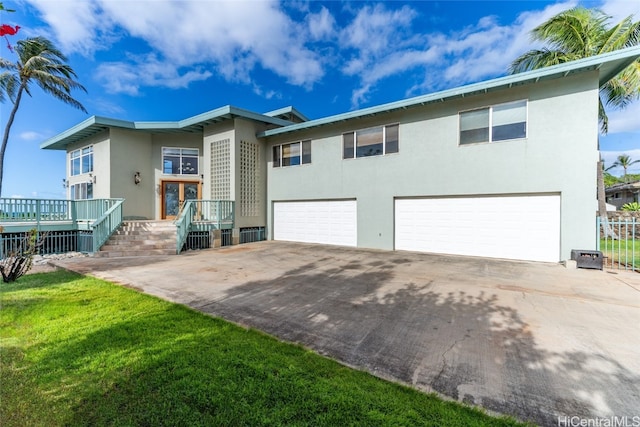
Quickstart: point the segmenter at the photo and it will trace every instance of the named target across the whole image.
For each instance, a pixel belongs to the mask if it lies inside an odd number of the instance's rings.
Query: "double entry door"
[[[201,186],[200,182],[186,181],[162,181],[162,219],[175,219],[179,214],[182,207],[187,200],[196,200],[201,198]]]

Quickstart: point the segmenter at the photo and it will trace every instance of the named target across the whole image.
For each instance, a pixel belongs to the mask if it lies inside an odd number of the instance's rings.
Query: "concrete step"
[[[155,256],[158,255],[175,255],[176,253],[175,247],[172,249],[151,249],[141,250],[119,251],[102,251],[98,252],[93,256],[102,258],[106,257],[108,258],[127,257]]]
[[[114,240],[123,241],[132,241],[132,242],[148,240],[175,240],[178,233],[174,232],[172,233],[147,233],[125,234],[114,234],[110,237]]]
[[[156,238],[155,236],[141,235],[133,239],[129,238],[123,238],[123,236],[113,236],[109,239],[108,244],[115,245],[126,245],[139,246],[153,244],[164,243],[168,244],[170,243],[174,245],[176,244],[176,237],[166,236],[162,238]]]
[[[124,244],[114,244],[108,241],[101,249],[103,251],[120,251],[135,250],[158,249],[171,249],[175,250],[176,246],[176,242],[152,242],[145,244],[138,245]]]
[[[122,226],[118,231],[125,232],[168,232],[177,230],[175,226],[167,227],[168,226],[149,227],[135,226],[137,227],[126,226]]]
[[[103,257],[119,257],[142,256],[165,255],[174,255],[176,251],[177,230],[173,222],[167,221],[126,221],[120,227],[101,248],[94,256]]]

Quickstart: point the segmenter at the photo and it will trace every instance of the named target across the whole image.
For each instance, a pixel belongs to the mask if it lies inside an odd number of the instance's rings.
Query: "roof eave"
[[[46,140],[40,144],[40,149],[45,149],[64,150],[69,143],[64,141],[69,138],[84,131],[88,132],[86,138],[96,134],[109,127],[118,127],[132,129],[134,128],[134,123],[132,122],[97,116],[91,116],[91,117],[78,124],[55,136]]]
[[[600,70],[599,85],[602,86],[621,71],[640,57],[640,46],[637,46],[604,54],[540,69],[506,76],[483,82],[476,83],[442,91],[354,111],[340,114],[276,129],[268,130],[260,133],[257,137],[266,137],[293,132],[343,121],[390,112],[400,109],[404,109],[471,95],[479,93],[488,92],[539,81],[560,78],[571,74],[593,70]]]
[[[262,114],[267,116],[271,116],[272,117],[284,114],[292,114],[296,116],[303,121],[309,121],[309,118],[307,117],[294,107],[292,106],[288,106],[279,109],[270,111]]]
[[[110,127],[114,127],[132,130],[154,132],[196,132],[206,125],[239,117],[277,126],[288,126],[293,122],[256,113],[228,105],[223,107],[179,121],[152,122],[148,121],[140,122],[133,122],[94,116],[45,141],[39,147],[43,149],[65,150],[68,145],[96,134]]]

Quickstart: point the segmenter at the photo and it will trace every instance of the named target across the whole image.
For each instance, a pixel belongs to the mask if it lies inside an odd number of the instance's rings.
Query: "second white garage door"
[[[540,261],[557,262],[560,256],[560,195],[519,195],[517,196],[395,199],[395,249],[451,254]]]
[[[274,240],[280,240],[300,242],[329,244],[355,247],[357,243],[357,202],[353,200],[334,200],[330,201],[310,201],[274,202]]]

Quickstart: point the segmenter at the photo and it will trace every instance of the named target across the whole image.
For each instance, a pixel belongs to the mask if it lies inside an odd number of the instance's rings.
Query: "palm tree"
[[[0,194],[1,196],[4,158],[11,128],[21,101],[23,93],[31,96],[31,87],[33,83],[37,84],[44,92],[86,113],[87,112],[83,105],[71,96],[71,89],[77,89],[86,90],[81,84],[74,80],[77,76],[71,67],[65,63],[67,59],[49,40],[43,37],[36,37],[23,40],[17,42],[15,50],[19,60],[14,63],[4,58],[0,58],[0,69],[4,71],[0,75],[0,100],[4,101],[4,94],[14,103],[8,119],[0,149]]]
[[[640,44],[640,22],[633,22],[633,16],[629,16],[613,26],[609,26],[610,17],[599,10],[577,7],[560,13],[532,30],[532,40],[546,43],[549,47],[529,51],[514,60],[510,68],[511,74],[563,63],[638,45]],[[600,88],[599,107],[599,117],[601,132],[605,135],[608,131],[608,118],[604,107],[623,108],[640,96],[640,60],[637,60]],[[597,167],[597,194],[599,215],[605,226],[605,232],[609,234],[605,200],[603,164],[601,160]]]
[[[629,167],[636,163],[640,163],[640,160],[634,160],[632,161],[630,155],[623,154],[618,156],[615,162],[610,167],[605,170],[608,170],[617,167],[622,167],[624,171],[623,178],[624,182],[627,183],[627,171]]]
[[[607,24],[611,18],[599,10],[578,7],[560,13],[532,30],[532,40],[548,43],[549,47],[529,51],[514,60],[511,65],[510,72],[516,73],[551,66],[633,46],[640,45],[640,21],[634,23],[631,15],[611,27]],[[604,107],[624,108],[632,101],[640,96],[640,60],[637,60],[614,78],[600,88],[599,118],[603,135],[608,132],[608,118]]]

